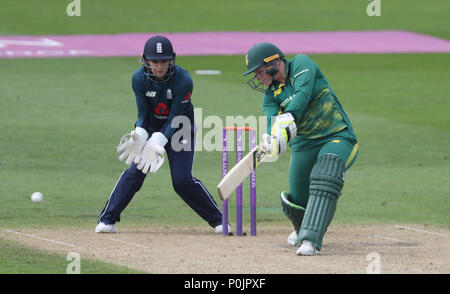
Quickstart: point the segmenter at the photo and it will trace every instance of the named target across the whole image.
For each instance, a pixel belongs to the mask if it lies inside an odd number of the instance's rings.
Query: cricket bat
[[[251,173],[251,172],[257,168],[267,154],[258,147],[260,146],[256,146],[230,170],[228,172],[223,178],[220,182],[217,187],[218,194],[222,201],[226,200],[233,192]]]

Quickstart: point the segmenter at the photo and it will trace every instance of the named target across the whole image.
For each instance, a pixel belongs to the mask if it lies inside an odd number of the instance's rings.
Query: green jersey
[[[276,80],[265,92],[262,108],[267,118],[267,132],[270,134],[274,117],[283,112],[289,112],[294,116],[297,126],[297,135],[289,142],[291,149],[296,150],[319,143],[337,133],[342,136],[356,142],[357,140],[350,121],[332,89],[316,63],[308,56],[301,54],[296,56],[291,60],[286,59],[286,78],[285,85]]]

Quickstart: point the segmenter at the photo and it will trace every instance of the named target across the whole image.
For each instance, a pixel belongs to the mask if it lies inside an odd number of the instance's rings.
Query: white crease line
[[[139,247],[147,249],[150,249],[150,247],[143,245],[130,242],[120,240],[112,238],[107,238],[110,240],[122,243],[129,245],[136,246],[134,247]]]
[[[49,239],[40,237],[30,234],[23,233],[15,231],[8,230],[4,230],[5,232],[12,233],[19,235],[22,235],[31,238],[39,240],[47,241],[53,243],[66,246],[78,248],[76,245],[59,241]]]
[[[435,235],[447,237],[450,237],[450,235],[434,232],[432,232],[424,230],[408,227],[405,226],[395,225],[395,227],[401,229],[405,229],[415,231],[422,233],[432,234]]]
[[[402,240],[388,237],[380,235],[375,235],[375,236],[380,238],[389,240],[398,242],[409,243],[409,242]]]

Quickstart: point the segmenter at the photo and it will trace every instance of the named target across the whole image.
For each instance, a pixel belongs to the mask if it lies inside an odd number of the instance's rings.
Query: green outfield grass
[[[197,0],[186,1],[182,0],[155,1],[139,0],[129,2],[117,0],[103,0],[95,1],[81,0],[81,17],[67,17],[66,7],[71,1],[50,0],[40,1],[26,0],[20,1],[20,6],[13,0],[2,0],[0,12],[0,35],[29,34],[35,35],[48,34],[91,34],[144,32],[226,31],[236,30],[265,31],[362,30],[408,30],[450,39],[450,29],[446,20],[450,7],[450,1],[438,0],[426,2],[419,0],[381,0],[381,17],[369,17],[366,13],[366,7],[373,0],[321,0],[317,1],[301,0],[274,1],[262,0],[241,1],[237,0],[213,0],[209,1]]]
[[[68,255],[58,254],[52,254],[39,250],[28,248],[14,242],[0,238],[0,274],[40,274],[44,273],[49,274],[65,274],[74,270],[73,266],[68,268],[70,263],[74,261],[73,257],[69,256],[69,260],[67,259]],[[80,256],[79,272],[83,274],[137,274],[144,273],[138,271],[102,262],[90,260]]]
[[[2,227],[42,227],[48,226],[93,227],[100,211],[125,165],[117,159],[115,148],[122,134],[132,129],[136,116],[136,108],[130,84],[131,73],[138,67],[134,58],[82,58],[78,59],[38,59],[0,60],[1,84],[0,120],[3,135],[0,177],[3,181],[0,190],[4,205],[0,211]],[[336,216],[336,222],[362,222],[377,223],[392,222],[429,223],[449,227],[449,183],[450,105],[446,96],[450,91],[448,80],[450,75],[448,54],[427,55],[317,55],[313,57],[321,66],[352,120],[360,141],[360,154],[354,166],[347,174],[345,188]],[[193,76],[195,85],[193,99],[194,106],[202,109],[203,119],[213,114],[221,117],[241,115],[245,117],[262,115],[260,95],[247,86],[242,76],[243,61],[241,56],[211,57],[180,57],[177,62],[192,72],[196,69],[220,69],[224,74],[220,76]],[[149,176],[142,189],[123,213],[123,225],[142,224],[201,225],[206,224],[190,210],[173,191],[168,166],[166,165],[155,175]],[[279,191],[287,188],[287,169],[290,156],[284,155],[276,163],[263,165],[257,172],[258,214],[260,223],[287,222],[280,209]],[[194,170],[195,176],[202,180],[219,202],[215,188],[221,176],[221,152],[197,152]],[[33,191],[42,191],[46,200],[39,204],[32,203],[29,198]],[[204,135],[213,128],[203,128]]]

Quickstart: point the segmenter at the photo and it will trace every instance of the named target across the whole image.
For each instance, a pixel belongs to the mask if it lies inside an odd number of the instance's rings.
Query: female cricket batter
[[[141,60],[142,66],[132,75],[132,87],[136,97],[138,116],[134,131],[123,136],[117,150],[120,154],[119,159],[131,166],[122,173],[106,203],[100,215],[95,231],[99,233],[110,233],[115,232],[114,224],[120,220],[120,215],[136,193],[141,187],[148,171],[155,174],[164,162],[164,154],[167,153],[171,174],[172,184],[175,191],[180,197],[218,233],[222,233],[222,214],[213,198],[201,182],[192,175],[192,171],[194,156],[194,114],[191,96],[193,89],[193,82],[187,71],[175,64],[175,55],[171,42],[163,36],[154,36],[146,42]],[[185,136],[174,136],[178,130],[185,130],[189,126],[191,131]]]
[[[344,184],[344,172],[350,168],[358,154],[358,142],[349,119],[333,91],[316,63],[307,56],[302,54],[295,56],[292,60],[286,59],[282,51],[272,43],[259,43],[250,48],[246,56],[247,70],[244,75],[255,74],[247,83],[254,89],[264,92],[262,107],[267,119],[267,134],[263,135],[262,149],[276,159],[278,155],[286,152],[288,142],[291,149],[291,160],[289,174],[289,193],[282,191],[281,196],[283,211],[294,225],[294,232],[288,237],[288,243],[299,247],[295,254],[302,255],[317,255],[321,249],[324,235],[334,215],[336,205]]]

